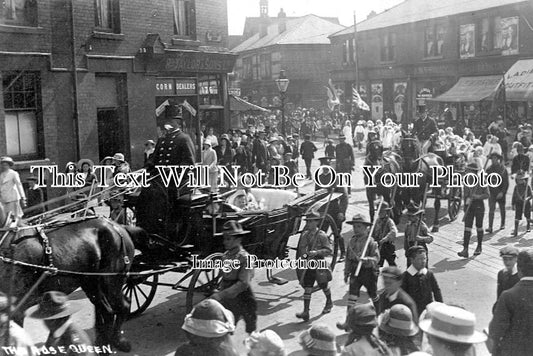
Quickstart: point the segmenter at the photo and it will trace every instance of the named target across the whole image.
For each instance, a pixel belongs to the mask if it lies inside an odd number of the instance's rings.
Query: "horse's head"
[[[401,140],[400,144],[400,148],[402,157],[406,160],[414,160],[418,158],[420,154],[420,151],[418,142],[415,138],[411,137],[403,137]]]
[[[368,148],[368,154],[371,159],[374,160],[382,157],[383,153],[383,147],[381,141],[376,140],[371,142],[370,141]]]

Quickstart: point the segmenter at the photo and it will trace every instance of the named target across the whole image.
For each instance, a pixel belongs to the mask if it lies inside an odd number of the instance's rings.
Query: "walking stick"
[[[376,223],[378,219],[375,219],[372,225],[367,239],[364,246],[363,251],[359,260],[355,273],[355,277],[357,277],[361,269],[362,265],[362,260],[366,254],[368,248],[369,242],[370,244],[371,239],[373,239],[372,235],[375,228]],[[378,214],[384,201],[384,199],[382,195],[378,209]]]

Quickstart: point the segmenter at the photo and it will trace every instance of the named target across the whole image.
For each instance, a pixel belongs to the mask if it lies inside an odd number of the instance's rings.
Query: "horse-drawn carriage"
[[[121,351],[129,351],[131,347],[121,331],[125,317],[139,315],[149,307],[159,286],[168,286],[186,293],[186,306],[188,310],[215,291],[221,281],[221,271],[218,266],[192,269],[193,253],[205,261],[221,260],[223,249],[222,238],[217,234],[227,220],[239,220],[251,233],[243,242],[244,248],[261,259],[286,259],[289,237],[299,233],[302,217],[310,209],[322,212],[324,217],[321,225],[334,245],[334,253],[329,258],[330,269],[335,267],[340,236],[335,220],[329,213],[329,207],[334,205],[340,194],[322,190],[302,196],[294,192],[270,189],[251,189],[250,193],[264,203],[261,210],[239,211],[218,196],[199,193],[189,194],[178,200],[177,208],[182,214],[176,219],[166,220],[176,211],[169,208],[168,199],[161,199],[161,185],[155,184],[142,189],[138,197],[127,197],[123,216],[135,215],[133,220],[145,229],[120,224],[105,217],[90,217],[87,205],[75,211],[70,211],[60,220],[58,214],[64,208],[58,208],[33,217],[24,226],[6,217],[0,208],[0,224],[4,224],[0,238],[0,290],[17,298],[19,303],[10,317],[22,324],[24,309],[38,302],[40,294],[48,290],[58,290],[68,294],[81,287],[95,307],[96,345],[111,344]],[[95,201],[106,191],[111,198],[132,192],[111,187],[97,193],[91,188],[85,202]],[[168,272],[181,273],[180,278],[174,283],[159,283],[159,276]],[[271,282],[281,284],[287,281],[272,276],[272,271],[267,269],[267,277]],[[66,206],[79,208],[79,200]],[[223,195],[229,198],[235,189]]]
[[[143,193],[130,204],[136,212],[136,223],[148,233],[134,243],[140,249],[134,260],[132,270],[145,273],[128,278],[123,290],[125,295],[131,300],[130,315],[135,316],[145,311],[153,300],[158,286],[169,286],[174,289],[187,292],[186,301],[187,312],[200,301],[213,293],[219,286],[221,279],[221,269],[214,268],[191,269],[192,256],[196,255],[205,261],[220,260],[224,251],[221,237],[217,233],[221,231],[224,223],[230,220],[240,221],[245,229],[252,232],[243,241],[243,247],[251,254],[265,260],[286,259],[290,248],[287,245],[290,237],[299,233],[302,217],[310,209],[325,212],[322,228],[328,235],[334,247],[334,252],[329,258],[329,265],[332,270],[337,261],[340,233],[334,218],[328,212],[330,204],[334,204],[340,194],[322,190],[301,196],[294,192],[287,190],[253,188],[247,191],[261,204],[260,210],[247,210],[239,211],[230,203],[235,195],[240,189],[233,189],[220,196],[199,193],[187,195],[178,209],[183,209],[180,218],[170,223],[171,228],[166,230],[166,237],[160,234],[162,230],[152,224],[154,220],[159,221],[167,219],[169,214],[147,214],[147,211],[165,212],[143,201]],[[159,275],[168,272],[175,272],[183,274],[176,283],[159,283]],[[287,281],[272,276],[272,271],[267,269],[266,272],[269,282],[282,284]],[[151,200],[152,204],[166,204],[165,200]]]

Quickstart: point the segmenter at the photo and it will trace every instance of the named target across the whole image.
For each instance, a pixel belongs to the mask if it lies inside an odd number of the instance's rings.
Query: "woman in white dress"
[[[353,138],[353,134],[352,129],[351,122],[348,118],[346,121],[342,130],[342,132],[346,137],[346,143],[353,147],[354,145]]]

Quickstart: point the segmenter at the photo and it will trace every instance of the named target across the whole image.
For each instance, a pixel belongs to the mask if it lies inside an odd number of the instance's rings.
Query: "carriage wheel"
[[[459,212],[461,208],[462,196],[462,191],[460,187],[456,187],[458,188],[451,188],[449,189],[448,198],[448,212],[450,220],[452,221],[456,219]]]
[[[333,272],[338,259],[338,255],[340,240],[341,239],[340,232],[332,216],[326,213],[324,224],[329,227],[325,230],[329,240],[333,245],[333,253],[328,259],[330,258],[330,270]]]
[[[186,312],[189,313],[195,305],[212,295],[219,286],[222,278],[222,270],[217,268],[212,269],[201,269],[195,270],[191,278],[186,298]],[[223,253],[215,253],[206,257],[204,260],[221,260]]]
[[[124,296],[127,297],[130,302],[129,317],[132,318],[140,315],[147,309],[154,298],[158,284],[158,274],[151,274],[153,275],[141,276],[132,276],[128,277],[122,291]]]

